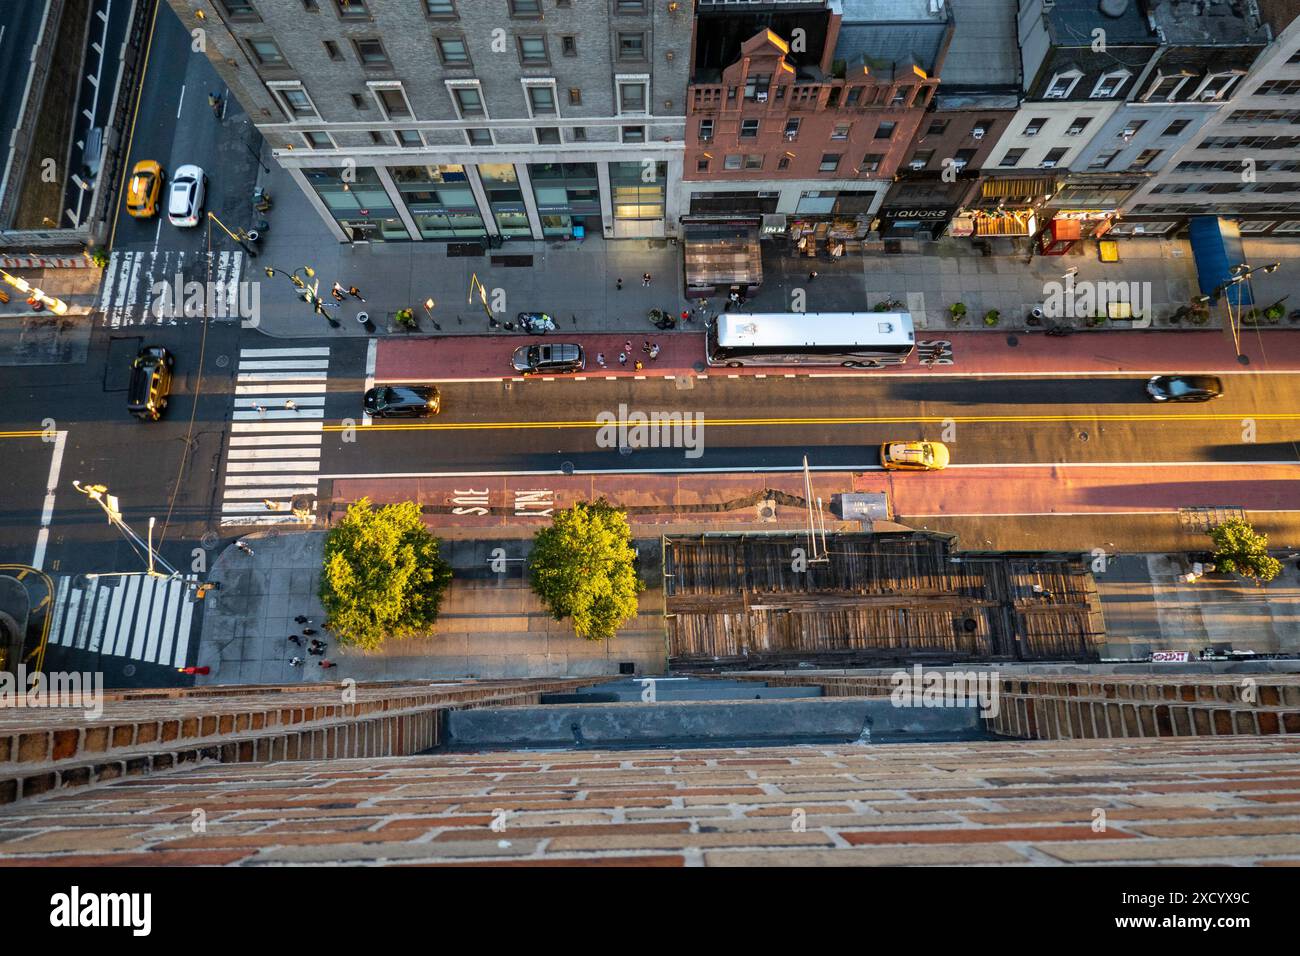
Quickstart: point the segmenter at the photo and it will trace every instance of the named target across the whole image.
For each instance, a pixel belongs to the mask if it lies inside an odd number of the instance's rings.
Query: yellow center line
[[[1300,412],[1292,413],[1190,413],[1171,415],[1131,414],[1074,415],[970,416],[938,415],[916,416],[878,416],[846,417],[699,419],[704,426],[730,426],[734,427],[784,425],[854,425],[920,423],[1017,423],[1110,422],[1137,421],[1148,422],[1211,421],[1239,422],[1245,419],[1260,421],[1300,421]],[[591,420],[520,422],[450,422],[373,424],[362,427],[360,431],[554,429],[595,428],[617,423]],[[358,428],[348,424],[325,424],[322,431],[337,432]]]
[[[0,432],[0,439],[13,438],[23,438],[42,437],[48,434],[44,431],[40,430],[31,430],[27,431],[20,431]]]

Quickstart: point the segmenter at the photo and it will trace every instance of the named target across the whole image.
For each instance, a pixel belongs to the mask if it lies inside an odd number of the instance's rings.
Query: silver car
[[[201,168],[192,164],[182,166],[175,170],[168,195],[168,218],[172,225],[184,228],[197,226],[201,220],[205,199],[207,177]]]

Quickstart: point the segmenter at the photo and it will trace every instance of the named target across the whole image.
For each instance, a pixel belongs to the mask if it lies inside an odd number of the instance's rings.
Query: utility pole
[[[105,486],[97,484],[84,486],[78,481],[73,481],[73,487],[99,505],[107,517],[110,524],[118,528],[139,554],[139,547],[144,547],[147,570],[142,572],[109,572],[85,575],[90,578],[109,576],[121,576],[142,575],[152,577],[171,579],[181,578],[181,574],[160,556],[155,554],[152,545],[152,535],[156,520],[153,516],[149,517],[148,540],[144,542],[123,520],[118,499],[110,494]],[[155,565],[162,567],[167,573],[157,571]]]

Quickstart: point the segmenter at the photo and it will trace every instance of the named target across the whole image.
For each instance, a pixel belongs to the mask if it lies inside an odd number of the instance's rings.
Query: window
[[[338,11],[340,17],[346,19],[364,19],[369,17],[369,12],[366,5],[365,0],[335,0]]]
[[[787,155],[782,155],[778,161],[778,170],[783,170],[788,169],[790,162],[790,157]]]
[[[401,83],[397,81],[391,82],[374,82],[367,84],[379,103],[385,115],[389,119],[412,118],[413,114]]]
[[[831,140],[848,140],[851,124],[836,124],[832,130]]]
[[[912,86],[900,86],[895,92],[888,105],[892,108],[897,108],[904,107],[911,92]]]
[[[646,12],[645,5],[645,0],[616,0],[615,8],[615,12],[620,15],[626,15],[643,14]]]
[[[1131,120],[1123,127],[1118,135],[1127,142],[1133,138],[1146,124],[1147,120]]]
[[[1067,153],[1067,148],[1052,148],[1046,155],[1041,165],[1046,168],[1049,168],[1058,165]]]
[[[861,167],[861,171],[871,173],[877,172],[884,159],[884,154],[868,153],[864,157]]]
[[[537,144],[542,145],[558,145],[561,141],[559,128],[550,127],[543,127],[535,130]]]
[[[356,93],[350,94],[354,108],[360,111],[365,111],[369,109],[369,101],[364,95]]]
[[[1001,167],[1013,167],[1017,166],[1027,151],[1026,149],[1011,149],[1003,156],[998,165]]]
[[[734,86],[729,86],[727,92],[727,98],[728,102],[732,102],[736,99],[737,93],[737,88]]]
[[[746,154],[744,162],[744,168],[748,170],[757,170],[762,169],[764,158],[762,154]]]
[[[949,124],[949,120],[932,120],[928,128],[926,135],[943,135]]]
[[[582,127],[573,127],[570,131],[570,137],[572,142],[584,142],[587,140],[586,129]]]
[[[283,83],[275,82],[267,84],[268,88],[278,99],[283,110],[292,120],[311,119],[318,119],[319,115],[311,99],[298,81],[287,81]]]
[[[479,146],[492,146],[494,143],[492,135],[490,130],[481,128],[471,128],[466,130],[468,141],[470,145]]]
[[[742,157],[739,155],[727,155],[724,160],[724,169],[729,170],[737,170],[741,168]]]
[[[1190,122],[1189,120],[1180,119],[1172,122],[1161,134],[1161,136],[1174,136],[1179,134],[1186,129]]]
[[[625,78],[616,76],[620,114],[642,114],[647,113],[648,77]]]
[[[525,88],[531,116],[552,116],[558,114],[553,81],[548,81],[544,84],[526,84]]]
[[[1081,134],[1090,122],[1091,117],[1085,116],[1074,118],[1066,132],[1069,135],[1077,135]]]
[[[1274,232],[1281,233],[1300,233],[1300,220],[1289,220],[1281,223]],[[1300,53],[1296,53],[1289,62],[1300,62]]]
[[[566,56],[577,56],[576,37],[572,35],[565,35],[561,37],[562,50],[562,54]]]
[[[618,60],[641,60],[645,58],[645,33],[618,32]]]
[[[260,19],[251,3],[246,0],[221,0],[220,5],[223,9],[226,19]]]
[[[745,99],[753,101],[766,101],[770,89],[771,79],[771,74],[751,74],[747,77],[744,95]]]
[[[934,150],[919,150],[913,154],[909,164],[909,168],[916,170],[922,169],[932,161],[934,154]]]
[[[1143,100],[1160,99],[1171,101],[1191,76],[1182,72],[1168,75],[1158,73],[1155,80],[1142,98]]]
[[[248,45],[253,56],[260,66],[283,66],[287,65],[285,57],[277,44],[271,39],[248,39]]]
[[[627,143],[641,143],[645,142],[645,126],[624,126],[622,129],[622,142]]]
[[[521,36],[517,39],[521,63],[526,66],[533,65],[546,65],[549,61],[545,38],[544,36]]]
[[[336,148],[332,138],[328,133],[317,131],[307,131],[302,134],[309,148],[316,149],[329,149]]]
[[[353,41],[354,46],[357,56],[363,67],[370,69],[385,69],[391,67],[391,63],[381,41],[377,39],[359,39]]]
[[[448,38],[438,37],[436,42],[443,65],[453,66],[469,64],[468,52],[463,37]]]
[[[582,97],[581,88],[568,88],[568,101],[570,105],[578,106],[582,104]]]
[[[1222,99],[1243,73],[1238,71],[1208,74],[1189,98],[1202,101]]]
[[[787,120],[784,131],[784,134],[787,141],[794,141],[798,135],[801,123],[801,119],[796,117]]]
[[[457,13],[454,2],[454,0],[424,0],[426,14],[431,17],[456,17]]]
[[[1129,167],[1133,169],[1144,169],[1150,166],[1153,161],[1160,156],[1163,151],[1159,149],[1147,149],[1142,151]]]
[[[835,153],[828,153],[822,155],[819,167],[819,172],[833,172],[837,170],[841,159],[841,154]]]
[[[973,160],[977,152],[977,149],[965,148],[957,150],[956,154],[953,158],[955,167],[959,170],[970,164]]]
[[[1108,151],[1104,151],[1098,154],[1088,165],[1088,169],[1105,169],[1119,154],[1120,150],[1114,149]]]
[[[756,138],[759,130],[759,119],[744,119],[741,121],[740,134],[740,138]]]
[[[1031,118],[1023,131],[1022,135],[1027,136],[1035,136],[1039,134],[1043,127],[1049,120],[1045,117],[1039,117],[1035,118]]]
[[[540,17],[542,13],[540,0],[509,0],[510,13],[512,16],[527,17]]]
[[[340,61],[344,58],[339,46],[336,42],[327,40],[322,43],[327,55],[331,61]]]
[[[1239,224],[1239,232],[1244,233],[1260,233],[1267,232],[1275,223],[1275,221],[1261,220],[1263,221],[1241,221]]]
[[[707,158],[699,158],[697,161],[697,172],[709,172],[710,160]]]
[[[447,82],[461,119],[487,116],[478,80],[469,81]]]
[[[1102,74],[1090,94],[1090,98],[1111,98],[1117,96],[1132,74],[1127,70],[1117,70]]]
[[[1052,79],[1044,93],[1044,99],[1063,99],[1068,97],[1082,77],[1082,73],[1077,70],[1071,70],[1053,75]]]
[[[422,147],[425,145],[422,137],[418,130],[397,130],[397,137],[399,145],[403,147]]]
[[[891,139],[897,124],[891,121],[887,122],[881,122],[874,133],[874,139]]]
[[[698,137],[701,142],[708,142],[712,140],[714,133],[714,120],[709,118],[699,120]]]
[[[848,89],[845,101],[845,107],[853,107],[858,103],[862,92],[862,87],[855,86]]]
[[[1260,84],[1254,91],[1252,95],[1294,95],[1300,92],[1300,80],[1269,80]]]
[[[387,146],[391,145],[391,141],[385,131],[369,131],[369,135],[372,145],[378,145]]]

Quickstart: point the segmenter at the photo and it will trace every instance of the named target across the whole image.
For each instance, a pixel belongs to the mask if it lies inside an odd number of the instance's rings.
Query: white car
[[[202,169],[195,165],[183,165],[176,169],[172,177],[168,198],[168,218],[172,225],[179,227],[194,227],[199,224],[204,206],[207,178]]]

